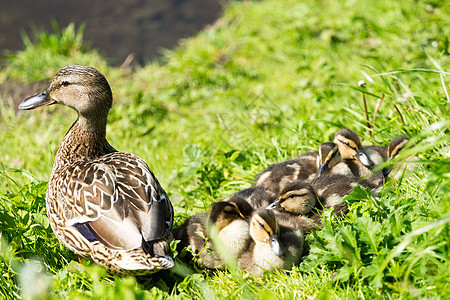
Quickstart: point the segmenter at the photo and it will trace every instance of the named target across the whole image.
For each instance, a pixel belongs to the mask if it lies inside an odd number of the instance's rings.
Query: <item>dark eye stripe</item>
[[[350,145],[348,142],[340,140],[337,140],[340,142],[352,149],[354,150],[358,149],[351,146]]]
[[[304,193],[300,194],[290,194],[288,197],[288,198],[301,197],[308,195],[306,194],[308,193]]]

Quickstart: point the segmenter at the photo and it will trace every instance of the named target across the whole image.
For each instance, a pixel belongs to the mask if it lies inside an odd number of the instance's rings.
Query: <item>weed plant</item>
[[[24,49],[5,58],[5,67],[0,70],[0,82],[11,80],[25,83],[49,79],[64,65],[75,63],[92,65],[105,74],[113,89],[115,103],[108,120],[107,138],[117,149],[137,154],[149,164],[171,197],[175,210],[175,226],[194,213],[208,209],[210,204],[251,185],[254,176],[269,165],[317,148],[322,142],[329,141],[340,127],[349,127],[358,132],[365,143],[387,145],[390,139],[400,134],[409,136],[414,147],[407,149],[392,163],[401,166],[407,156],[415,156],[414,168],[406,169],[398,181],[389,181],[377,197],[358,187],[346,198],[351,212],[339,219],[330,211],[323,213],[324,228],[307,236],[308,253],[299,265],[288,271],[266,272],[262,278],[256,278],[236,268],[220,271],[199,270],[193,263],[185,265],[178,260],[174,269],[142,278],[113,276],[87,259],[80,264],[75,255],[60,245],[51,231],[45,212],[45,190],[57,147],[76,116],[71,110],[54,106],[28,112],[16,112],[8,95],[0,95],[0,257],[1,261],[0,294],[5,299],[62,299],[268,298],[296,299],[301,298],[384,298],[448,298],[450,273],[449,144],[449,69],[450,6],[444,2],[429,0],[407,1],[266,1],[230,2],[221,19],[192,38],[182,41],[180,47],[165,52],[163,65],[150,62],[132,72],[109,66],[96,52],[83,45],[83,27],[55,28],[54,33],[37,32],[34,37],[24,37]],[[367,102],[369,127],[362,99],[363,93]],[[366,81],[365,89],[357,85],[360,79]]]

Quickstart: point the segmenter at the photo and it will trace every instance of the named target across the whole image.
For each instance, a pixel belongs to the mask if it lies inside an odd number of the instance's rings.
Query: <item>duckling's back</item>
[[[310,153],[305,153],[293,159],[271,165],[265,170],[256,175],[253,187],[262,187],[273,191],[277,193],[284,187],[291,182],[298,181],[307,181],[313,179],[316,175],[318,171],[317,160],[318,152],[308,152]]]

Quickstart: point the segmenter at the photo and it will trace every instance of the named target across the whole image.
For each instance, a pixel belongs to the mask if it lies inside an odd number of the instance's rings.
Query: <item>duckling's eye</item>
[[[262,226],[260,227],[264,229],[264,224],[263,223],[259,223],[259,225]]]
[[[287,197],[292,198],[296,197],[296,195],[295,194],[291,194]]]
[[[67,81],[63,81],[61,84],[61,86],[68,86],[70,83]]]
[[[350,146],[349,142],[347,141],[342,142],[347,146]]]

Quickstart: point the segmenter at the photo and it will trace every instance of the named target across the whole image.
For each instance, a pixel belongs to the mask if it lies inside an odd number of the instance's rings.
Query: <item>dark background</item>
[[[32,38],[33,27],[52,32],[51,21],[56,20],[60,28],[66,27],[69,23],[74,22],[77,29],[81,24],[85,24],[84,37],[84,42],[92,48],[96,48],[112,65],[120,65],[129,54],[133,53],[135,57],[134,63],[142,63],[157,58],[163,48],[172,48],[177,45],[179,39],[195,35],[200,30],[208,24],[213,23],[222,10],[225,0],[108,0],[104,1],[86,0],[14,0],[12,1],[3,1],[0,11],[0,56],[23,48],[21,33],[25,32]]]

